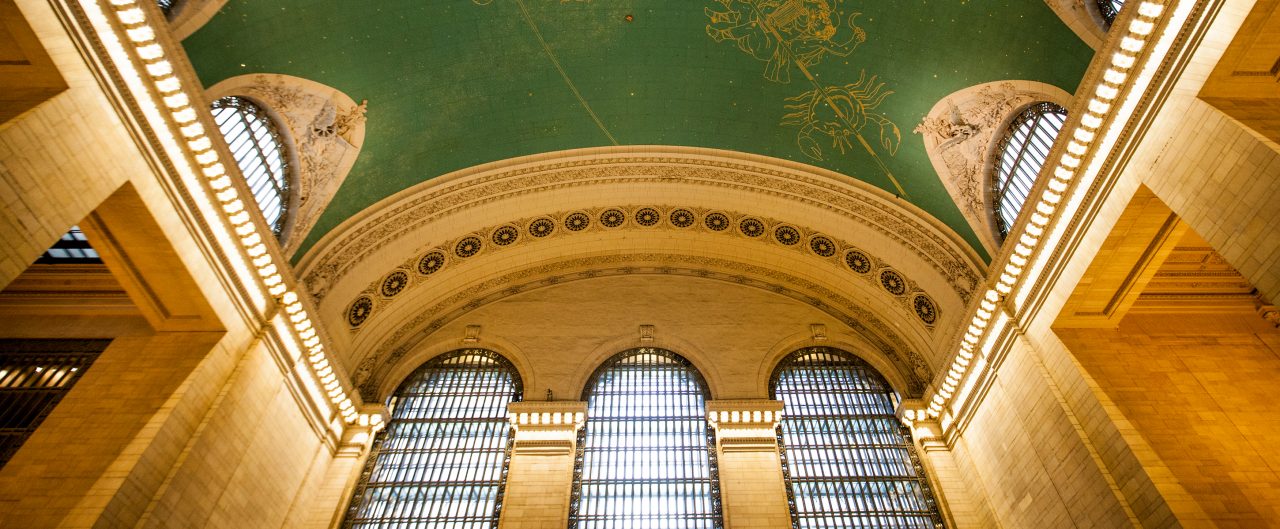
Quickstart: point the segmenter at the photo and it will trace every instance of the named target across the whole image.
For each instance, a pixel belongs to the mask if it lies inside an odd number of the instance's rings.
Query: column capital
[[[708,401],[706,406],[709,424],[716,430],[718,446],[724,451],[774,451],[777,447],[775,430],[783,412],[783,403],[777,400],[754,399],[750,400],[718,400]]]
[[[573,453],[576,443],[577,432],[585,422],[587,403],[582,401],[522,401],[511,403],[508,407],[508,418],[516,432],[514,450],[518,454],[543,455],[561,455]]]

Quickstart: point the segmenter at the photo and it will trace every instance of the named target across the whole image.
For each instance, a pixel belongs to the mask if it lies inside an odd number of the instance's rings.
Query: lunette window
[[[997,147],[997,158],[992,185],[992,203],[997,230],[1002,238],[1006,236],[1016,221],[1043,167],[1051,149],[1067,118],[1066,110],[1055,104],[1047,102],[1038,102],[1024,109],[1013,121]]]
[[[277,126],[262,108],[246,98],[232,96],[222,98],[214,102],[211,109],[215,120],[266,222],[278,236],[281,232],[286,216],[289,198],[288,164],[283,142]]]
[[[706,422],[705,401],[710,396],[704,379],[688,361],[673,352],[654,348],[637,348],[612,357],[593,374],[582,397],[588,402],[587,420],[579,435],[570,508],[569,529],[715,529],[723,527],[713,433]]]
[[[393,412],[384,431],[377,436],[342,527],[352,529],[407,527],[465,529],[492,529],[497,527],[513,437],[507,413],[509,403],[521,400],[522,382],[513,365],[499,354],[484,349],[464,349],[433,358],[408,377],[389,402]]]
[[[784,401],[784,413],[777,432],[794,529],[841,528],[942,529],[944,525],[908,431],[894,415],[894,395],[890,386],[872,366],[845,351],[815,346],[788,354],[775,370],[771,382],[771,397]]]

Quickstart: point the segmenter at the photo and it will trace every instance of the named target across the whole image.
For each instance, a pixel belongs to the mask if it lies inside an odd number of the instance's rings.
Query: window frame
[[[915,483],[919,488],[919,499],[927,510],[908,512],[917,516],[929,515],[932,529],[944,529],[946,525],[926,471],[912,441],[910,430],[896,418],[893,407],[899,400],[897,394],[884,376],[867,361],[850,352],[835,348],[817,346],[801,348],[786,355],[777,364],[771,374],[769,385],[769,398],[784,401],[784,412],[775,431],[784,481],[793,529],[809,526],[803,525],[796,485],[800,479],[793,472],[786,435],[788,425],[804,418],[821,421],[829,417],[844,417],[867,422],[867,429],[856,432],[845,430],[827,431],[819,442],[827,444],[792,445],[793,451],[799,446],[830,446],[827,451],[868,449],[858,444],[873,445],[868,439],[875,434],[874,422],[894,430],[877,432],[883,437],[892,437],[901,442],[891,445],[876,445],[874,449],[899,449],[904,451],[907,458],[902,467],[915,475],[910,476],[890,475],[884,473],[807,479],[810,483]],[[810,414],[800,405],[787,406],[784,396],[779,394],[779,385],[788,369],[794,368],[807,357],[813,355],[829,355],[839,360],[833,362],[829,361],[829,366],[837,369],[846,368],[866,376],[860,383],[869,387],[849,389],[850,393],[869,395],[882,394],[884,407],[877,413],[850,413],[846,410],[837,410],[833,413]],[[824,510],[817,514],[842,516],[873,515],[878,511]],[[877,527],[904,529],[909,527],[918,528],[907,523],[896,525],[881,519]],[[846,466],[861,470],[871,466],[860,460],[856,463],[841,461]],[[836,438],[842,435],[848,438],[860,436],[857,440],[836,442]],[[833,388],[814,387],[808,392],[816,393]],[[858,404],[874,406],[874,398]],[[887,491],[880,494],[887,497],[891,494]],[[875,463],[884,463],[883,457]]]
[[[701,409],[692,412],[684,419],[691,419],[696,415],[703,423],[704,431],[701,435],[705,440],[708,491],[710,495],[710,512],[705,514],[709,519],[711,529],[721,529],[725,527],[718,465],[715,432],[706,417],[706,404],[711,398],[709,386],[700,371],[687,359],[673,351],[654,347],[637,347],[618,353],[601,363],[588,379],[582,393],[582,400],[588,403],[586,421],[578,431],[567,528],[576,529],[585,521],[578,516],[583,505],[584,470],[592,426],[602,419],[599,413],[594,414],[591,407],[592,397],[596,391],[600,378],[631,357],[646,354],[655,354],[666,358],[685,371],[699,387],[701,400]],[[619,516],[623,514],[610,512],[609,515]],[[625,520],[618,527],[627,527]]]
[[[268,106],[250,97],[236,94],[220,97],[209,104],[209,109],[219,134],[236,164],[249,195],[272,232],[282,241],[285,237],[285,231],[294,212],[293,203],[296,174],[291,160],[293,147],[284,132],[284,128],[270,112]],[[242,144],[238,140],[234,146],[231,141],[240,137],[228,138],[223,129],[223,124],[218,111],[223,109],[234,109],[243,129],[248,132],[251,140]],[[279,162],[279,176],[271,173],[271,158],[253,129],[251,121],[246,114],[263,124],[267,140],[273,142]],[[254,161],[263,168],[263,177],[254,181],[253,176],[245,173],[244,157],[236,154],[242,150],[256,154]],[[271,219],[257,188],[271,192],[271,198],[279,203],[279,213],[275,220]]]
[[[1050,101],[1037,101],[1019,108],[995,145],[987,188],[990,195],[987,202],[997,242],[1003,241],[1020,217],[1045,165],[1047,159],[1064,127],[1069,115],[1065,107]],[[1039,162],[1040,166],[1028,181],[1018,178],[1026,173],[1024,162],[1037,137],[1036,132],[1040,130],[1039,125],[1047,114],[1062,115],[1056,132],[1044,148],[1043,157]],[[1009,220],[1002,216],[1003,207],[1015,185],[1025,186],[1026,195],[1018,205],[1016,214]],[[1011,166],[1011,174],[1003,175],[1007,151],[1023,127],[1030,123],[1026,137],[1018,148],[1018,152]]]
[[[514,363],[498,352],[483,348],[474,347],[453,350],[429,359],[407,376],[387,400],[391,416],[384,428],[376,435],[355,486],[344,514],[341,527],[345,529],[356,527],[366,527],[370,524],[410,523],[400,518],[370,518],[363,520],[359,518],[366,492],[383,456],[388,448],[387,444],[399,423],[410,420],[425,424],[441,424],[460,421],[445,417],[407,419],[397,415],[406,393],[418,385],[425,387],[431,375],[446,372],[449,368],[446,362],[461,357],[477,355],[491,360],[510,377],[510,390],[511,398],[503,407],[502,413],[492,417],[463,419],[473,424],[482,422],[486,423],[503,424],[507,432],[503,450],[501,467],[498,476],[493,508],[487,526],[492,529],[496,529],[501,515],[515,437],[515,428],[510,425],[507,409],[511,403],[523,401],[523,379]],[[429,448],[420,448],[417,453],[424,454],[419,461],[426,467],[430,465],[426,458],[432,453]],[[406,480],[400,483],[393,482],[390,487],[429,483],[426,479],[418,481]],[[457,371],[476,373],[476,366],[458,366]],[[445,521],[428,523],[449,523]],[[449,525],[456,528],[462,525]]]

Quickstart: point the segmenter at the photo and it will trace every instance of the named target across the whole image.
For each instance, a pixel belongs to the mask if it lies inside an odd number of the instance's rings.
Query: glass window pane
[[[999,154],[999,161],[992,183],[993,208],[998,232],[1003,238],[1015,223],[1066,119],[1066,110],[1052,103],[1041,102],[1032,105],[1015,118],[997,147]]]
[[[784,413],[778,429],[780,453],[792,507],[793,525],[797,528],[846,527],[872,527],[892,529],[942,529],[943,523],[906,428],[895,417],[892,390],[876,370],[858,357],[835,349],[816,347],[799,350],[787,356],[775,371],[770,389],[774,398],[784,401]]]
[[[226,97],[213,102],[212,111],[216,122],[251,191],[253,197],[269,226],[278,234],[283,227],[288,200],[288,169],[281,152],[282,140],[276,125],[263,109],[246,99],[238,97]]]
[[[496,527],[500,508],[497,499],[501,494],[513,437],[507,415],[508,404],[521,399],[521,382],[515,368],[504,358],[490,350],[472,349],[450,352],[427,363],[408,378],[394,396],[392,418],[376,440],[365,472],[356,490],[343,527],[365,529],[392,527],[447,527],[459,529],[489,529]]]
[[[664,528],[713,529],[724,527],[720,511],[718,474],[714,454],[714,437],[706,421],[705,402],[708,392],[701,375],[686,360],[673,352],[643,347],[617,355],[595,372],[583,398],[588,402],[587,420],[579,435],[569,522],[570,529],[655,529]]]

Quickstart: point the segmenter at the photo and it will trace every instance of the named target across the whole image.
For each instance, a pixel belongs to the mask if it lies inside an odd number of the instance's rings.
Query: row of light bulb
[[[159,95],[156,107],[169,113],[177,127],[177,138],[193,156],[222,213],[232,227],[239,248],[222,248],[226,254],[244,250],[262,285],[270,295],[278,299],[294,332],[281,338],[295,341],[300,351],[305,351],[312,371],[327,397],[347,424],[379,425],[383,418],[379,415],[361,415],[334,372],[317,331],[296,292],[290,289],[282,268],[276,262],[248,209],[254,205],[242,199],[219,152],[199,119],[199,115],[181,81],[175,74],[173,66],[166,58],[166,51],[157,39],[155,31],[149,23],[149,13],[135,0],[107,0],[124,30],[126,40],[142,63],[145,74],[138,77],[151,83]],[[97,9],[96,0],[81,0],[86,8]],[[119,42],[118,37],[102,35],[104,42]],[[133,70],[131,65],[117,64],[123,69]]]
[[[904,415],[910,421],[939,417],[969,371],[980,341],[994,328],[992,321],[1008,321],[1001,314],[1000,299],[1011,292],[1025,271],[1029,260],[1039,245],[1049,223],[1063,199],[1064,194],[1080,170],[1082,159],[1096,139],[1105,120],[1153,30],[1157,19],[1164,11],[1164,4],[1145,0],[1134,7],[1138,12],[1128,25],[1126,34],[1121,37],[1118,50],[1112,55],[1109,67],[1103,72],[1101,82],[1097,84],[1075,129],[1070,132],[1065,149],[1051,172],[1051,177],[1038,201],[1023,207],[1031,207],[1026,227],[1014,243],[1012,252],[993,289],[985,291],[969,326],[962,338],[955,359],[924,411],[908,410]]]

